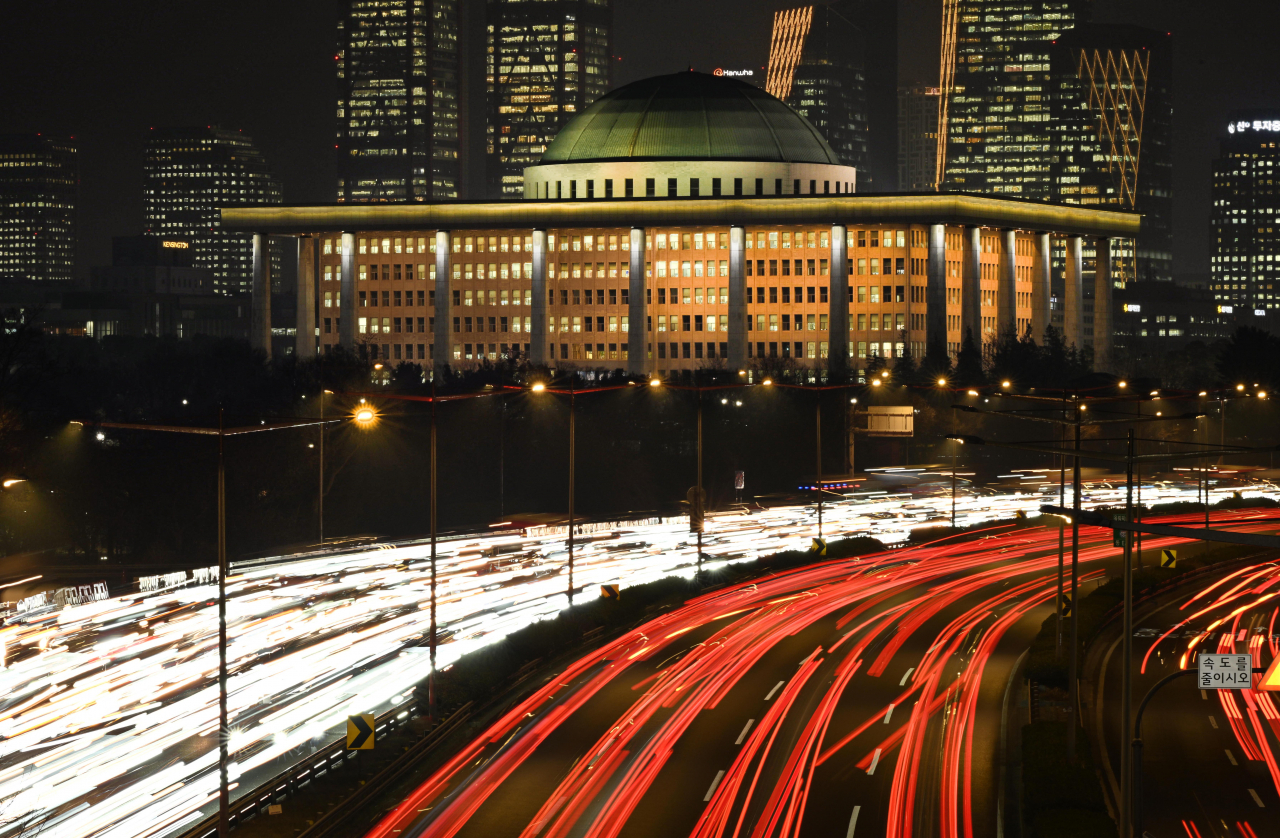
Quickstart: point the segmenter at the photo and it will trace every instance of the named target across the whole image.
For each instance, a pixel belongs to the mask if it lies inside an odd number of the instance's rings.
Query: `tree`
[[[1254,384],[1265,384],[1270,390],[1280,378],[1280,339],[1255,327],[1239,327],[1223,348],[1216,365],[1220,382],[1226,385],[1241,383]]]
[[[971,329],[966,329],[964,339],[958,354],[953,378],[958,386],[974,386],[985,384],[987,379],[985,372],[981,353],[974,340]]]

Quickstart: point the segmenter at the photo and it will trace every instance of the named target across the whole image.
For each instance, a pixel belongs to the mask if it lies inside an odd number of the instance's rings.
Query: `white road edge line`
[[[910,667],[906,672],[900,682],[900,686],[905,686],[905,684],[910,677],[916,667]]]
[[[725,770],[719,770],[704,797],[704,802],[709,802],[714,794],[718,786],[725,774]]]
[[[734,743],[735,745],[739,745],[743,742],[754,723],[754,719],[749,719]]]
[[[764,700],[767,701],[771,700],[778,691],[784,686],[785,682],[780,680],[771,691],[767,695]]]
[[[881,753],[881,749],[877,748],[874,753],[872,762],[867,772],[868,776],[874,775]]]
[[[891,716],[892,716],[895,705],[896,704],[890,703],[887,710],[884,720],[884,724],[890,724]]]
[[[846,838],[853,838],[861,806],[856,804],[853,809],[851,818],[846,835]]]
[[[1231,765],[1235,766],[1239,764],[1229,749],[1225,749],[1225,754]]]
[[[1254,789],[1250,788],[1248,790],[1253,799],[1259,808],[1266,808],[1263,802],[1258,794]]]
[[[1208,719],[1210,724],[1214,729],[1218,729],[1218,725],[1213,715],[1208,715]]]

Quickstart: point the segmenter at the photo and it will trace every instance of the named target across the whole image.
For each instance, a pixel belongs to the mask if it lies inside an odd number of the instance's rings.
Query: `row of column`
[[[829,367],[835,373],[848,368],[849,286],[846,225],[832,225],[829,333]],[[926,344],[931,352],[947,351],[947,272],[946,225],[930,225],[927,236],[926,301]],[[634,227],[629,236],[629,298],[628,369],[637,376],[648,372],[646,323],[645,228]],[[316,297],[319,280],[318,238],[303,236],[297,238],[297,314],[296,351],[299,358],[314,357],[316,350]],[[729,369],[746,365],[747,321],[745,270],[746,228],[732,225],[729,235]],[[446,364],[451,356],[451,272],[452,234],[448,231],[436,232],[434,352],[437,366]],[[1066,237],[1062,334],[1067,344],[1084,345],[1083,240],[1079,235]],[[547,365],[547,231],[533,230],[530,359],[534,364]],[[271,347],[271,269],[267,235],[253,234],[253,278],[250,339],[255,348]],[[981,336],[981,227],[966,227],[962,266],[960,335],[970,330],[978,341]],[[1095,358],[1110,356],[1112,290],[1109,239],[1097,238],[1093,322]],[[340,279],[339,344],[354,347],[357,337],[356,234],[343,232]],[[1016,331],[1016,231],[1002,229],[996,300],[997,331]],[[1040,339],[1051,322],[1050,289],[1050,233],[1037,233],[1031,295],[1032,334]]]

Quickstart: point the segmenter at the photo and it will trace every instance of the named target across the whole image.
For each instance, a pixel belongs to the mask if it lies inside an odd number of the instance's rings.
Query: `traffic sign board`
[[[1198,686],[1202,689],[1245,689],[1251,687],[1253,666],[1251,654],[1210,654],[1200,653],[1198,657]]]
[[[1264,691],[1280,691],[1280,655],[1274,659],[1260,679],[1256,689]]]
[[[601,586],[601,596],[604,598],[620,599],[620,585],[616,584],[606,584]]]
[[[347,750],[369,750],[374,749],[375,741],[375,717],[371,714],[362,714],[347,717]]]
[[[1117,529],[1113,529],[1113,546],[1118,547],[1124,547],[1131,536],[1127,531]],[[1113,520],[1118,521],[1128,521],[1125,514],[1113,514]]]
[[[827,543],[824,539],[818,538],[813,538],[811,543],[810,552],[819,555],[825,555],[827,550]]]
[[[1169,549],[1161,549],[1160,567],[1165,568],[1176,568],[1177,562],[1177,551]]]
[[[1066,617],[1070,616],[1071,612],[1071,597],[1068,595],[1061,596],[1060,611],[1061,616]]]

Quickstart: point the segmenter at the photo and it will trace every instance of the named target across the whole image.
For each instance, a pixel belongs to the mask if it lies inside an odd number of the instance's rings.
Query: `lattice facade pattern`
[[[796,68],[802,57],[806,38],[812,25],[814,10],[812,5],[776,12],[774,16],[766,84],[766,90],[776,97],[785,101],[791,92]]]

